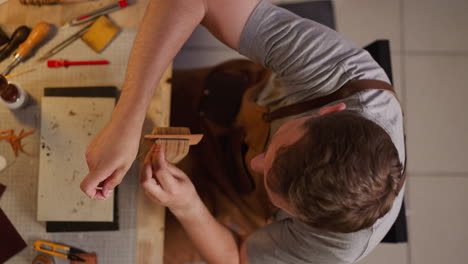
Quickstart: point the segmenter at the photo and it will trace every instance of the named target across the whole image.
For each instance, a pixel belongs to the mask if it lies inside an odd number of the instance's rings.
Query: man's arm
[[[181,223],[183,227],[205,261],[209,263],[241,263],[246,264],[247,260],[245,254],[245,250],[239,251],[239,245],[237,237],[228,229],[217,221],[208,210],[199,197],[192,183],[185,173],[166,161],[163,148],[153,145],[146,158],[144,167],[142,172],[141,181],[143,188],[148,196],[154,201],[168,207]]]
[[[86,157],[89,169],[89,173],[81,183],[81,189],[90,197],[94,199],[105,199],[120,182],[130,167],[137,154],[141,130],[149,103],[154,93],[154,88],[159,81],[164,71],[198,24],[202,22],[211,32],[230,47],[236,48],[243,28],[250,14],[255,7],[259,0],[240,0],[236,1],[226,0],[152,0],[148,6],[133,47],[121,96],[110,121],[102,131],[91,142],[86,153]],[[98,185],[103,186],[102,190],[95,190]]]

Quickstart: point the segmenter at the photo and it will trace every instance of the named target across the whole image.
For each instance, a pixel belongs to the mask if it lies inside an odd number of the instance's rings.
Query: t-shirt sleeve
[[[284,264],[288,263],[303,264],[336,264],[347,263],[342,259],[356,258],[348,252],[342,253],[349,248],[346,243],[340,242],[342,238],[338,236],[334,237],[317,231],[312,231],[310,227],[296,219],[292,218],[288,218],[283,220],[275,222],[258,230],[248,237],[246,244],[246,253],[250,264]],[[359,244],[355,246],[361,247]]]
[[[324,96],[333,92],[339,88],[350,79],[373,79],[389,82],[384,72],[368,53],[335,31],[314,21],[302,18],[284,9],[271,4],[267,0],[263,0],[258,5],[249,18],[242,33],[238,47],[240,53],[274,71],[279,79],[290,89],[289,94],[305,89],[312,89],[312,97]]]
[[[258,230],[248,237],[246,244],[246,253],[250,264],[287,264],[291,263],[300,264],[336,264],[353,263],[358,257],[362,255],[367,246],[369,238],[372,234],[372,228],[364,229],[354,233],[343,234],[326,232],[315,229],[293,217],[289,217],[282,220],[277,221]]]
[[[269,264],[292,263],[304,263],[296,260],[293,261],[294,257],[290,256],[290,250],[288,250],[289,245],[297,245],[288,241],[291,235],[288,231],[288,223],[284,222],[289,220],[282,220],[284,221],[275,222],[265,227],[258,230],[248,237],[246,244],[246,253],[250,264],[264,264],[269,263]]]

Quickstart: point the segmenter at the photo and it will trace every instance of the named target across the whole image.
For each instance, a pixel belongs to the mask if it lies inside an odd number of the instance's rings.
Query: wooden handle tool
[[[40,22],[34,27],[26,41],[21,44],[15,52],[15,57],[20,56],[24,58],[30,55],[33,49],[35,48],[51,34],[53,29],[52,25],[49,24],[44,22]]]
[[[13,33],[10,40],[7,45],[4,46],[0,51],[0,61],[2,61],[10,56],[11,53],[22,43],[26,40],[29,35],[31,31],[31,29],[26,26],[19,26]]]
[[[14,59],[12,63],[3,71],[2,75],[8,75],[9,72],[27,57],[31,54],[33,50],[51,34],[53,29],[53,26],[49,24],[44,22],[39,22],[33,29],[26,40],[18,47],[14,54]]]

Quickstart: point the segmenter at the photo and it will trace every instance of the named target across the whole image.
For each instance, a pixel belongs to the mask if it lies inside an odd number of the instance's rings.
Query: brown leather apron
[[[276,209],[271,203],[264,188],[263,175],[250,170],[250,161],[256,156],[264,152],[268,141],[271,121],[322,107],[333,102],[350,96],[365,89],[381,89],[395,92],[391,86],[381,81],[351,81],[337,91],[324,97],[284,107],[272,112],[256,103],[258,95],[267,83],[272,72],[255,63],[245,60],[232,60],[212,68],[174,72],[171,117],[171,126],[190,126],[192,133],[202,133],[206,135],[199,146],[192,147],[188,158],[182,166],[192,180],[199,194],[215,217],[241,237],[245,237],[270,222],[270,218]],[[190,247],[181,245],[189,241],[184,238],[183,231],[174,218],[169,216],[166,222],[165,263],[177,263],[200,260],[193,254],[188,254]],[[181,247],[186,254],[188,258],[181,258]]]

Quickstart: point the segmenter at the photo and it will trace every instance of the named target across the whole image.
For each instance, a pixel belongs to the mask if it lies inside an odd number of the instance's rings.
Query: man
[[[181,223],[203,257],[211,263],[353,263],[364,257],[379,243],[396,218],[402,202],[402,164],[405,159],[401,108],[392,92],[368,89],[330,103],[323,107],[275,120],[270,125],[271,136],[266,150],[251,161],[251,169],[264,175],[266,191],[271,202],[281,210],[276,216],[275,222],[258,230],[242,241],[212,216],[201,201],[188,177],[181,171],[167,162],[161,149],[154,146],[148,155],[142,175],[142,183],[148,195],[155,201],[168,207]],[[273,70],[276,75],[261,91],[256,98],[256,103],[273,111],[303,101],[326,96],[353,82],[363,86],[366,79],[389,83],[384,72],[367,53],[335,32],[310,20],[302,19],[265,1],[255,0],[181,0],[159,1],[153,0],[149,5],[133,49],[121,97],[110,122],[88,147],[87,160],[90,171],[81,184],[82,190],[93,199],[105,199],[120,182],[136,156],[144,116],[155,86],[164,70],[197,25],[201,23],[219,39],[242,54]],[[100,183],[103,190],[95,190]]]

